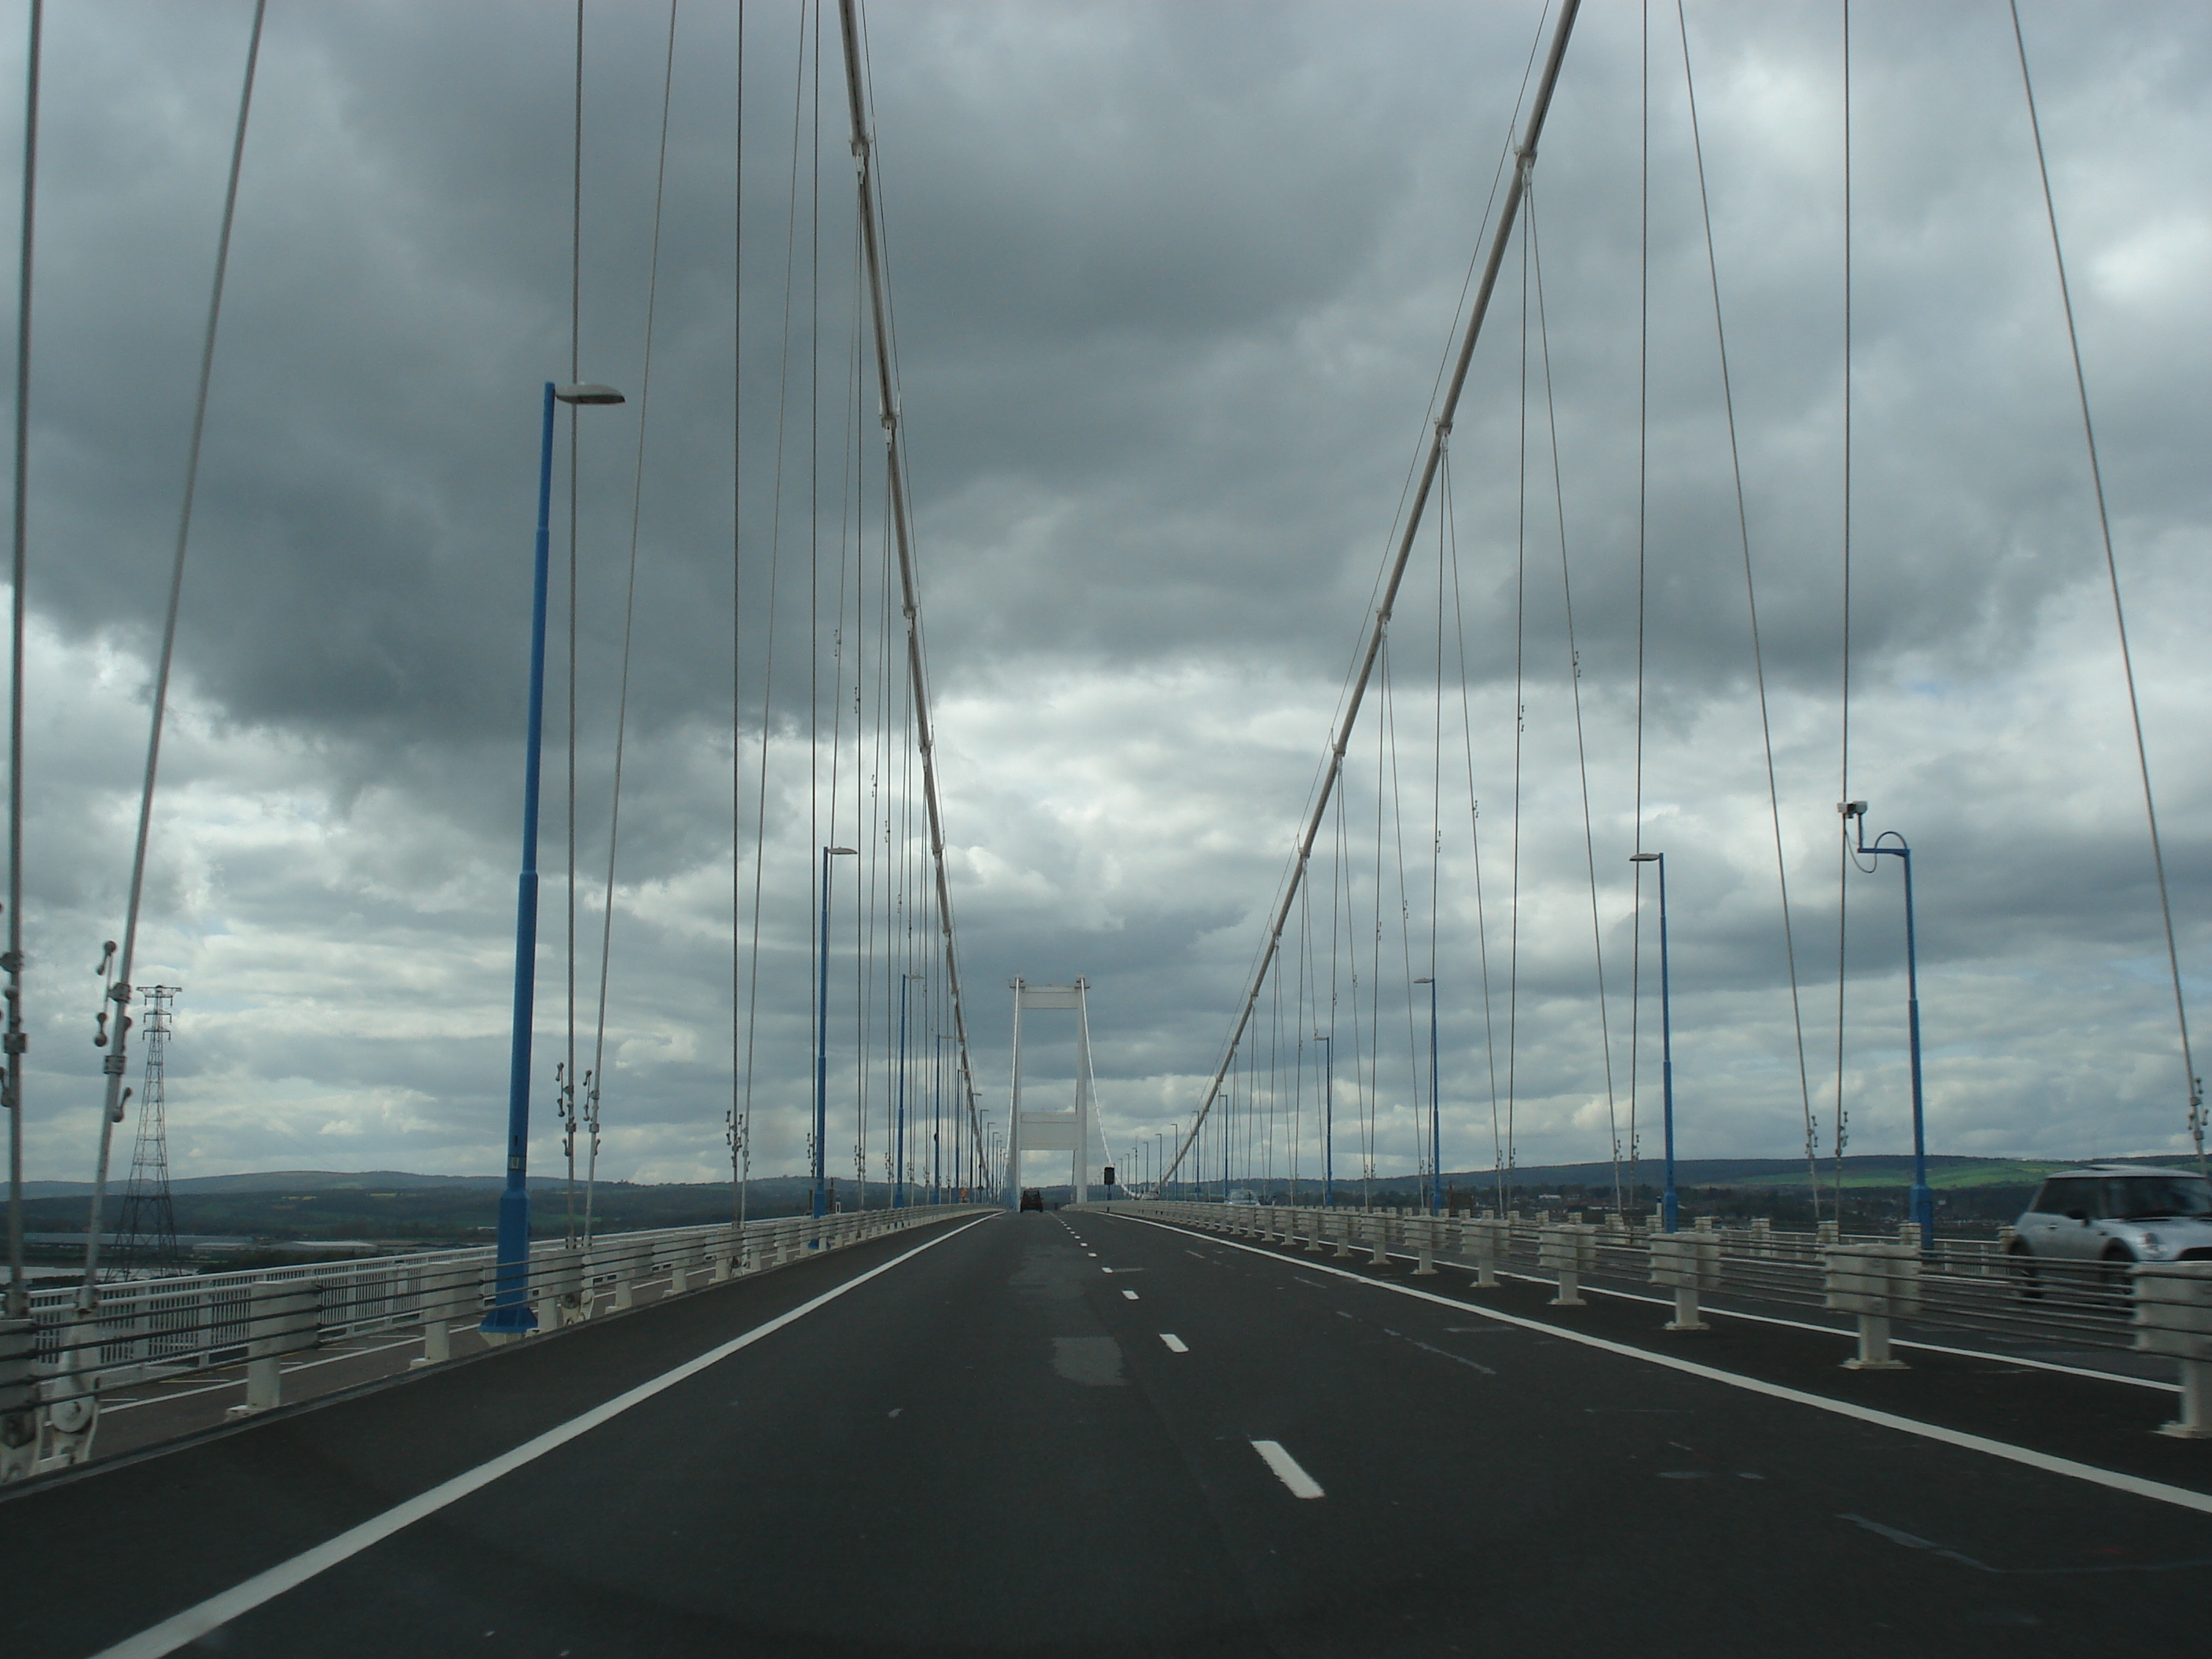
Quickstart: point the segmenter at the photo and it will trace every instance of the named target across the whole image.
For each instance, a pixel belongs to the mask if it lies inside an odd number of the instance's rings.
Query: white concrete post
[[[283,1355],[314,1348],[319,1341],[318,1321],[321,1297],[320,1286],[309,1283],[262,1280],[252,1289],[247,1350],[246,1398],[244,1404],[229,1407],[225,1415],[236,1419],[276,1407],[282,1400],[281,1363]]]
[[[1431,1218],[1415,1224],[1418,1229],[1418,1262],[1414,1271],[1415,1276],[1436,1276],[1435,1258],[1441,1224]]]
[[[1694,1332],[1711,1328],[1702,1319],[1699,1301],[1701,1291],[1717,1286],[1720,1268],[1719,1240],[1708,1233],[1656,1233],[1650,1239],[1650,1281],[1656,1286],[1674,1290],[1675,1318],[1664,1328],[1670,1330]]]
[[[1388,1244],[1391,1224],[1388,1215],[1378,1213],[1369,1220],[1370,1254],[1369,1265],[1388,1266]]]
[[[1339,1212],[1334,1218],[1334,1230],[1337,1247],[1334,1252],[1335,1259],[1350,1259],[1353,1254],[1352,1237],[1353,1221],[1350,1212]]]
[[[1484,1217],[1470,1224],[1466,1230],[1469,1238],[1469,1249],[1475,1258],[1476,1270],[1475,1288],[1495,1288],[1498,1284],[1495,1271],[1497,1261],[1504,1251],[1509,1222],[1486,1212]]]
[[[1856,1315],[1859,1337],[1856,1356],[1844,1364],[1853,1370],[1888,1370],[1905,1368],[1890,1352],[1891,1320],[1917,1314],[1920,1304],[1920,1260],[1917,1249],[1907,1245],[1832,1245],[1822,1251],[1826,1307]]]
[[[1540,1265],[1558,1274],[1558,1293],[1548,1305],[1569,1307],[1587,1305],[1579,1294],[1579,1277],[1595,1267],[1595,1227],[1577,1222],[1547,1227],[1540,1232]]]
[[[476,1262],[450,1263],[433,1264],[423,1270],[418,1305],[422,1316],[424,1352],[410,1362],[410,1369],[446,1362],[452,1358],[450,1322],[472,1311],[481,1281],[482,1268]]]
[[[2167,1355],[2178,1360],[2181,1381],[2180,1416],[2160,1428],[2160,1433],[2180,1438],[2212,1437],[2212,1262],[2141,1263],[2132,1270],[2136,1351]]]

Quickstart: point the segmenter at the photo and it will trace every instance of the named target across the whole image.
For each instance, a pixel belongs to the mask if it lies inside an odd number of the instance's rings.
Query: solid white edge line
[[[1189,1352],[1188,1345],[1178,1336],[1171,1333],[1158,1333],[1159,1336],[1164,1346],[1172,1352],[1181,1354]]]
[[[1278,1442],[1269,1439],[1254,1439],[1249,1443],[1296,1498],[1305,1499],[1319,1498],[1324,1495],[1322,1488]]]
[[[1535,1331],[1582,1346],[1802,1406],[2211,1516],[2212,1494],[2192,1491],[1744,1376],[1577,1332],[1569,1327],[1529,1319],[1430,1291],[1351,1273],[1318,1262],[1297,1262],[1299,1267],[1480,1316],[1492,1322]],[[1226,1240],[1216,1240],[1223,1246],[1282,1261],[1274,1252]],[[1179,1224],[1127,1216],[1140,1224],[1188,1234]]]
[[[484,1462],[98,1653],[91,1659],[159,1659],[427,1517],[728,1358],[873,1279],[995,1216],[986,1215],[971,1220],[833,1287],[822,1294]]]

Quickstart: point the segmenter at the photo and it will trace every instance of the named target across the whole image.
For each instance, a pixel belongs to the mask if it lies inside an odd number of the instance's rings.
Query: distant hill
[[[501,1182],[496,1177],[420,1176],[398,1171],[345,1172],[294,1170],[181,1179],[172,1188],[179,1231],[273,1241],[362,1240],[413,1248],[479,1242],[495,1229]],[[653,1184],[600,1181],[591,1194],[595,1225],[609,1231],[714,1223],[731,1218],[735,1197],[728,1182]],[[87,1218],[88,1183],[26,1183],[25,1220],[29,1231],[81,1234]],[[532,1231],[539,1236],[560,1236],[582,1210],[585,1192],[580,1181],[572,1211],[564,1176],[532,1177]],[[810,1206],[811,1183],[803,1176],[777,1176],[749,1182],[744,1200],[749,1215],[764,1216],[797,1213]],[[871,1203],[884,1202],[883,1188],[871,1188]],[[851,1182],[837,1189],[849,1203]]]

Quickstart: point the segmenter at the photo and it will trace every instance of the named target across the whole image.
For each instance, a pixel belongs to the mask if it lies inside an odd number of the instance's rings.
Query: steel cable
[[[626,745],[644,466],[646,457],[657,307],[657,292],[678,0],[670,0],[638,414],[617,699],[617,718],[613,758],[609,839],[593,1036],[592,1080],[585,1097],[589,1115],[589,1159],[585,1191],[585,1243],[589,1245],[600,1135],[600,1103],[604,1084],[604,1054]]]
[[[127,1015],[153,811],[211,376],[267,0],[255,0],[231,151],[188,445],[184,487],[154,684],[147,750],[136,828],[123,939],[107,995],[115,1006],[114,1036],[102,1065],[106,1080],[87,1237],[84,1273],[78,1304],[88,1312],[96,1302],[102,1212],[113,1123],[119,1119],[130,1021]]]
[[[2008,3],[2063,313],[2126,690],[2175,1007],[2189,1104],[2188,1124],[2200,1173],[2207,1172],[2206,1123],[2201,1082],[2195,1072],[2173,918],[2149,768],[2137,686],[2116,560],[2100,458],[2094,426],[2078,333],[2036,104],[2016,1]]]

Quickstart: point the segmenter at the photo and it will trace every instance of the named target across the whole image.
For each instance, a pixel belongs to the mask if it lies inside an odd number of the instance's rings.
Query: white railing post
[[[1547,1227],[1540,1232],[1540,1264],[1558,1274],[1558,1293],[1549,1305],[1570,1307],[1587,1305],[1579,1294],[1579,1278],[1595,1267],[1595,1229],[1589,1224],[1573,1221]]]
[[[1414,1276],[1436,1276],[1435,1260],[1442,1224],[1431,1218],[1418,1221],[1413,1224],[1417,1234],[1418,1261]]]
[[[2212,1437],[2212,1262],[2141,1263],[2132,1270],[2136,1351],[2166,1355],[2179,1361],[2181,1386],[2181,1415],[2160,1428],[2160,1434],[2185,1438]]]
[[[1476,1273],[1474,1288],[1493,1288],[1497,1287],[1496,1266],[1505,1247],[1510,1223],[1492,1214],[1487,1213],[1467,1224],[1468,1250],[1474,1256]]]
[[[1380,1212],[1368,1218],[1366,1224],[1370,1250],[1369,1265],[1388,1266],[1388,1248],[1390,1224],[1389,1218]]]
[[[1826,1307],[1857,1316],[1858,1343],[1856,1357],[1844,1364],[1853,1370],[1893,1370],[1905,1367],[1890,1353],[1891,1321],[1917,1313],[1920,1304],[1920,1261],[1918,1249],[1910,1244],[1833,1245],[1822,1250]]]
[[[1717,1285],[1720,1263],[1717,1239],[1707,1233],[1654,1233],[1650,1241],[1651,1284],[1674,1290],[1675,1317],[1664,1328],[1678,1331],[1705,1331],[1711,1328],[1701,1317],[1700,1292]]]
[[[281,1361],[284,1356],[318,1346],[320,1287],[312,1282],[269,1280],[256,1287],[252,1298],[247,1353],[246,1397],[243,1404],[229,1407],[225,1414],[232,1419],[246,1416],[276,1407],[282,1401]]]
[[[426,1267],[420,1275],[417,1301],[422,1321],[424,1352],[410,1362],[411,1369],[447,1362],[452,1357],[449,1321],[471,1311],[479,1271],[474,1262]]]

